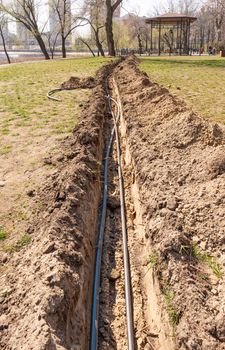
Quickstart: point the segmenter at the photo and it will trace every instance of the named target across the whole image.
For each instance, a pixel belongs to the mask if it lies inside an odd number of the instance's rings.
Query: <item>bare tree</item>
[[[216,39],[218,43],[222,41],[222,28],[225,21],[225,1],[223,0],[210,0],[207,2],[207,6],[209,11],[213,16],[215,21],[215,25],[217,34],[217,38]]]
[[[106,10],[106,20],[105,25],[107,41],[108,49],[108,53],[110,56],[114,56],[116,55],[114,42],[113,33],[113,15],[115,11],[122,2],[122,0],[105,0]]]
[[[173,51],[174,41],[174,33],[172,29],[170,29],[170,30],[164,33],[163,38],[164,43],[168,46],[169,50],[169,54],[171,55]]]
[[[177,7],[178,12],[183,14],[190,15],[194,15],[197,11],[199,9],[200,3],[199,1],[193,0],[178,0]]]
[[[55,30],[57,31],[52,30],[54,31],[51,31],[44,33],[44,35],[46,38],[48,45],[49,50],[51,54],[51,57],[53,60],[55,51],[59,35],[60,35],[59,31]]]
[[[198,9],[200,5],[200,1],[198,0],[166,0],[168,1],[164,4],[162,6],[161,2],[159,6],[157,3],[154,7],[154,11],[155,15],[159,15],[159,14],[171,12],[172,13],[177,12],[183,14],[191,15],[195,13]]]
[[[104,50],[102,44],[103,40],[101,40],[102,29],[104,28],[104,0],[85,0],[81,18],[89,24],[91,28],[92,33],[94,37],[95,43],[97,47],[98,51],[101,55],[101,56],[105,56]]]
[[[86,25],[86,22],[83,23],[83,18],[82,20],[79,16],[75,16],[72,12],[72,8],[71,7],[74,3],[69,0],[52,0],[51,2],[51,6],[50,10],[51,12],[50,16],[55,16],[58,24],[58,28],[60,33],[61,39],[62,53],[62,57],[65,58],[66,56],[66,42],[69,37],[74,30],[79,27]]]
[[[4,5],[1,2],[0,6],[0,10],[5,13],[9,15],[17,21],[23,24],[27,29],[33,35],[37,41],[42,52],[46,59],[50,58],[48,53],[44,42],[42,36],[42,30],[40,30],[38,22],[39,8],[42,4],[34,0],[19,0],[15,1],[11,0],[11,1]]]
[[[146,27],[145,20],[137,14],[131,13],[133,14],[129,14],[128,25],[129,25],[131,34],[131,38],[137,40],[139,53],[141,55],[143,52],[144,47],[143,43],[145,42],[145,48],[146,52],[148,49],[147,42],[148,42],[148,38],[146,38],[148,27]]]
[[[4,32],[5,27],[6,29],[7,23],[7,19],[4,14],[3,15],[0,11],[0,37],[1,37],[4,50],[8,63],[10,64],[11,62],[9,55],[7,51],[5,39]]]
[[[211,45],[219,49],[225,49],[225,0],[207,0],[197,13],[198,20],[193,26],[193,35],[192,36],[195,47],[199,45],[203,47],[207,46],[207,50]]]

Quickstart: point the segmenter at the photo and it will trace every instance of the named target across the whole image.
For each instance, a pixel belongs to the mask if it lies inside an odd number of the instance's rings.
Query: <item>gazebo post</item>
[[[182,56],[182,20],[181,18],[180,27],[180,33],[179,40],[180,42],[179,55]]]
[[[152,22],[151,24],[151,37],[150,41],[151,39],[150,44],[150,52],[152,55],[152,49],[153,47],[152,48],[153,43],[153,39],[152,41],[153,37],[152,39],[153,31]]]
[[[179,25],[177,21],[176,26],[177,31],[176,46],[176,53],[178,53],[179,41]]]
[[[185,54],[189,55],[188,40],[188,20],[185,20],[184,33],[184,42]]]
[[[188,35],[188,40],[186,41],[188,41],[187,45],[188,49],[188,55],[190,55],[190,19],[188,22],[188,27],[187,31],[188,29],[187,37]]]
[[[161,53],[161,21],[159,21],[159,34],[158,49],[158,54],[160,57]]]

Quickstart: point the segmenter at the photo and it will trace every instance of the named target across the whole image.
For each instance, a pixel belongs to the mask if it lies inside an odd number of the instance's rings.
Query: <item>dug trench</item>
[[[225,223],[224,219],[225,197],[225,131],[223,126],[210,123],[194,113],[181,101],[170,94],[168,90],[152,82],[147,75],[139,70],[137,60],[132,56],[123,61],[106,66],[98,73],[91,99],[83,111],[79,125],[74,129],[73,136],[62,145],[62,153],[58,160],[58,169],[39,193],[43,205],[38,215],[30,224],[27,230],[32,238],[31,244],[22,250],[13,254],[4,264],[12,266],[9,272],[0,277],[5,292],[1,295],[1,310],[0,327],[2,334],[0,342],[1,348],[19,350],[63,349],[86,350],[89,345],[92,288],[102,183],[101,168],[107,136],[113,121],[107,110],[105,82],[110,74],[109,83],[112,95],[121,102],[122,116],[119,126],[123,159],[123,171],[125,190],[128,241],[130,258],[135,338],[137,349],[174,350],[198,350],[225,349],[225,292],[224,281]],[[116,153],[113,147],[109,168],[109,197],[107,213],[100,300],[99,349],[127,349],[125,308],[120,223],[120,216]]]

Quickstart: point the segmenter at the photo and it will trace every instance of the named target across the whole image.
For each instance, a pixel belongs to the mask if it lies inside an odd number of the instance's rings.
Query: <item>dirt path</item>
[[[112,73],[115,80],[112,93],[116,97],[121,99],[123,114],[119,128],[122,143],[128,239],[130,258],[136,346],[138,350],[225,350],[224,232],[225,186],[225,127],[209,123],[188,109],[184,103],[175,98],[165,89],[151,82],[145,74],[139,71],[137,61],[132,56],[116,66],[112,65],[102,69],[98,76],[99,80],[76,128],[62,151],[63,158],[57,162],[57,169],[39,195],[42,205],[40,215],[30,227],[31,244],[1,261],[5,272],[1,277],[1,283],[4,287],[0,297],[0,329],[2,333],[0,344],[3,350],[44,350],[60,349],[87,350],[89,341],[93,270],[98,227],[99,207],[101,199],[101,167],[105,142],[111,120],[107,112],[105,84],[108,75]],[[100,305],[99,349],[127,349],[120,216],[118,184],[115,149],[113,149],[110,165],[109,199],[107,211],[107,221],[104,248]]]

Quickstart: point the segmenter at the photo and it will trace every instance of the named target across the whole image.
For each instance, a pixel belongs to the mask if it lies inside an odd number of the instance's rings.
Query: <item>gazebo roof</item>
[[[146,19],[146,23],[160,23],[158,22],[165,24],[174,24],[182,22],[185,20],[190,22],[191,23],[198,19],[197,18],[183,14],[173,13],[167,13],[162,15]]]

